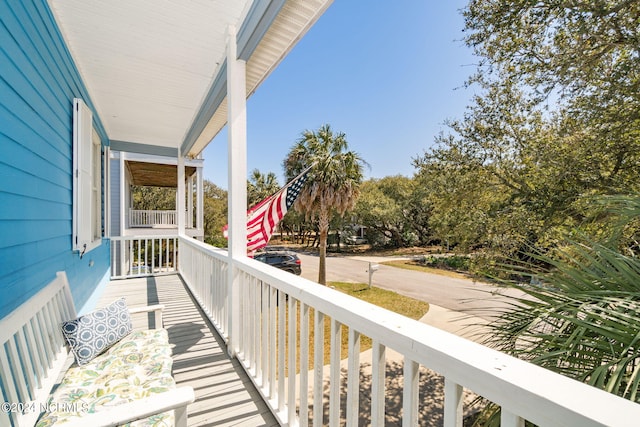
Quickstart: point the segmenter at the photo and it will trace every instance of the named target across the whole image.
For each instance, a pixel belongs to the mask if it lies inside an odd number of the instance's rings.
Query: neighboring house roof
[[[114,148],[127,151],[176,156],[179,147],[185,155],[198,155],[226,123],[226,41],[228,26],[233,25],[237,30],[238,57],[247,61],[247,95],[252,94],[329,5],[332,0],[203,0],[181,1],[157,0],[111,0],[107,1],[85,0],[48,0],[52,11],[90,94],[92,103]]]

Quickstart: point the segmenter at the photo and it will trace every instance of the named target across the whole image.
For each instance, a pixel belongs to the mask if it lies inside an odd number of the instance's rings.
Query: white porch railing
[[[139,210],[129,209],[129,227],[177,227],[177,212],[174,210]]]
[[[123,236],[111,238],[111,278],[120,278],[146,276],[157,274],[177,272],[178,248],[178,237],[174,235],[161,237],[145,236]]]
[[[385,373],[388,350],[398,352],[404,360],[402,372],[402,426],[418,426],[425,401],[432,400],[433,396],[419,396],[419,367],[431,369],[444,377],[443,424],[448,427],[462,426],[463,408],[463,390],[469,390],[501,406],[502,427],[522,427],[526,419],[540,426],[625,426],[640,418],[640,405],[464,339],[247,258],[233,260],[239,276],[239,297],[229,305],[228,266],[227,253],[189,238],[180,237],[180,273],[222,335],[231,342],[231,348],[239,348],[238,358],[267,403],[283,425],[341,425],[357,426],[364,410],[367,424],[384,426],[385,403],[399,396],[385,396]],[[364,334],[372,339],[371,382],[366,391],[370,396],[370,404],[361,404],[360,341]],[[340,342],[343,328],[348,328],[348,354],[345,391],[341,386]],[[327,368],[323,364],[325,318],[330,324],[330,362]],[[230,337],[229,325],[237,321],[239,337]],[[303,372],[313,371],[313,375],[285,375],[296,371]],[[310,342],[311,325],[315,326],[314,340]]]

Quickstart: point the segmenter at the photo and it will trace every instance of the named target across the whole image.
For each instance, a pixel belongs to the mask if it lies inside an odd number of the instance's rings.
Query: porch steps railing
[[[400,353],[403,360],[401,400],[402,426],[418,426],[427,396],[419,396],[419,371],[422,366],[444,376],[443,426],[461,427],[464,407],[463,389],[484,397],[501,407],[501,426],[506,427],[522,427],[526,419],[540,426],[628,426],[631,420],[640,419],[640,405],[464,339],[247,258],[233,259],[234,276],[228,272],[229,260],[227,253],[189,238],[180,237],[180,273],[203,308],[237,356],[267,403],[283,425],[358,425],[363,415],[371,425],[385,425],[385,401],[400,396],[388,396],[385,381],[388,351]],[[371,337],[372,343],[370,405],[361,404],[360,361],[360,344],[363,336]],[[344,328],[348,328],[348,353],[346,363],[346,390],[342,389],[340,342]],[[330,322],[329,365],[324,367],[324,322]],[[233,277],[238,288],[230,292],[229,277]],[[346,401],[345,409],[341,410],[341,401]],[[239,331],[235,338],[230,330]],[[296,378],[295,371],[304,373]],[[312,328],[316,331],[311,341]]]
[[[111,238],[111,278],[115,279],[120,278],[135,277],[177,272],[178,251],[178,238],[176,234],[172,236],[120,236]]]
[[[129,227],[172,227],[177,228],[177,211],[173,210],[141,210],[129,209]]]

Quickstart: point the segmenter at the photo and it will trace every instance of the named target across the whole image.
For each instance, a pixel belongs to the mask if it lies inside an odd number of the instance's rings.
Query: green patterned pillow
[[[86,364],[109,348],[132,331],[132,325],[129,312],[124,298],[120,298],[104,308],[99,309],[70,321],[63,322],[62,331],[75,357],[76,362],[81,366]]]

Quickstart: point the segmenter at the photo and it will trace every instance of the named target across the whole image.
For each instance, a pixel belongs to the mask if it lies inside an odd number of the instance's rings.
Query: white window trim
[[[73,106],[73,226],[72,246],[74,251],[79,251],[81,256],[99,246],[102,241],[102,202],[101,145],[99,137],[93,127],[92,112],[81,99],[75,98]]]

